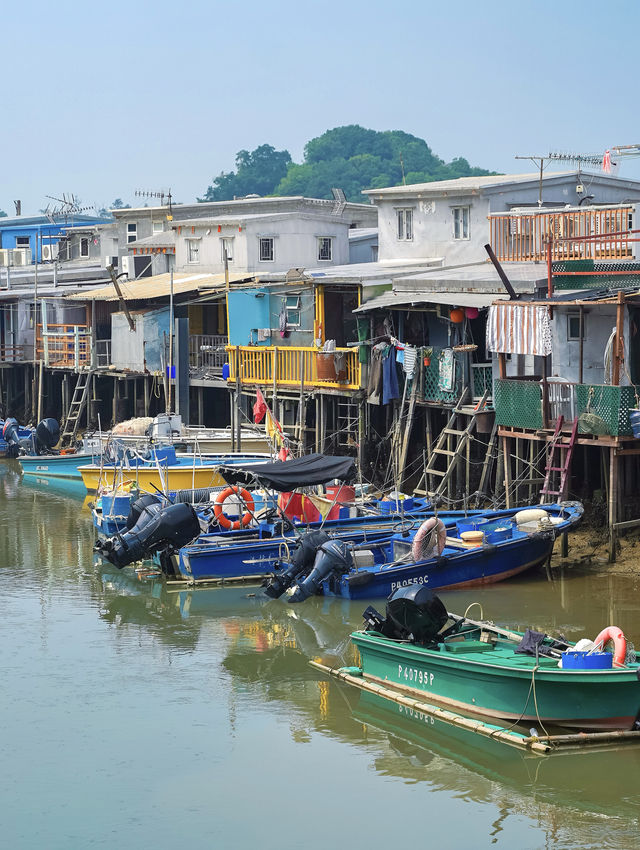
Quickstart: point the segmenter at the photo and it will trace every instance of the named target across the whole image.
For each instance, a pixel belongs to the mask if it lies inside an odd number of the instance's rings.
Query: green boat
[[[464,713],[535,724],[536,728],[554,726],[585,730],[628,730],[638,727],[640,704],[640,664],[629,660],[614,667],[612,653],[601,651],[577,651],[574,644],[532,632],[522,633],[506,631],[486,621],[476,621],[448,613],[440,600],[426,588],[403,588],[389,599],[386,620],[370,607],[365,613],[365,629],[352,633],[351,638],[360,653],[362,677],[386,687],[419,696]],[[454,625],[442,629],[452,619]]]

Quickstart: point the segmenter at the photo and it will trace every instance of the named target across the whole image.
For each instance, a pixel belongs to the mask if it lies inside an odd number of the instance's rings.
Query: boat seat
[[[485,641],[475,640],[454,640],[452,641],[445,641],[444,645],[447,651],[455,653],[494,651],[494,644]]]

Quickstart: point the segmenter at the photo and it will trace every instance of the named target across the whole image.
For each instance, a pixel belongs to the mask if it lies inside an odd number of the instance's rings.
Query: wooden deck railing
[[[20,362],[24,360],[24,345],[0,344],[0,362]]]
[[[44,336],[42,324],[38,324],[37,328],[35,356],[36,360],[42,359],[47,366],[76,368],[89,365],[91,360],[91,333],[88,325],[80,324],[47,324]]]
[[[571,209],[566,211],[495,214],[489,216],[491,245],[499,261],[547,261],[547,239],[552,238],[552,260],[609,259],[630,259],[633,255],[633,240],[624,234],[633,229],[633,207]],[[600,236],[594,241],[571,241],[572,238]]]
[[[340,348],[333,352],[322,352],[315,348],[294,347],[231,346],[227,348],[230,366],[229,381],[236,381],[236,363],[238,364],[240,379],[243,384],[262,385],[269,385],[273,383],[275,373],[276,386],[300,387],[302,380],[305,387],[322,387],[355,390],[361,387],[361,371],[358,359],[358,349]]]

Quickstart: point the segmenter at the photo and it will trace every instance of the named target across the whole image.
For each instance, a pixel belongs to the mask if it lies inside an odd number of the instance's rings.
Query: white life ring
[[[442,554],[445,547],[447,534],[444,523],[435,516],[426,520],[422,523],[417,531],[412,544],[412,555],[415,561],[421,561]]]

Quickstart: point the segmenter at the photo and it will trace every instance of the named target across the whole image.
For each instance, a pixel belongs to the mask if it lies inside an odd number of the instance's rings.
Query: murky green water
[[[251,587],[174,592],[93,564],[91,517],[81,498],[24,485],[13,466],[0,465],[1,716],[0,829],[2,847],[15,848],[306,848],[440,847],[445,848],[631,848],[637,846],[640,793],[640,751],[633,749],[537,758],[450,729],[387,702],[322,679],[307,663],[310,658],[330,655],[351,661],[347,634],[359,623],[364,604],[315,599],[295,608],[279,601],[263,601]],[[593,636],[604,626],[615,622],[640,646],[639,583],[635,578],[583,575],[569,569],[553,583],[542,574],[477,591],[442,594],[449,609],[461,611],[473,600],[481,601],[486,616],[509,625],[556,629],[573,638]]]

